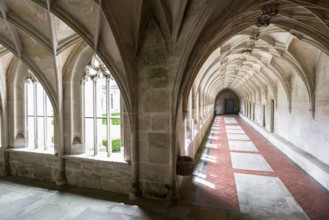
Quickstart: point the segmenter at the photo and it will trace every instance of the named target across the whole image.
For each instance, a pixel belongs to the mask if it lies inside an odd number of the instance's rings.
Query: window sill
[[[3,151],[12,152],[17,152],[30,153],[43,154],[55,156],[54,149],[51,148],[46,150],[42,149],[23,148],[6,148],[2,150],[5,150]]]
[[[71,159],[82,160],[80,159],[87,160],[100,161],[117,163],[130,164],[129,162],[125,161],[121,153],[114,153],[110,156],[112,157],[107,157],[107,154],[103,152],[99,153],[101,154],[95,156],[87,153],[75,155],[66,155],[62,156],[62,158],[67,159]],[[38,154],[53,156],[57,156],[52,149],[43,150],[43,149],[22,148],[0,148],[0,151],[13,152],[25,153]]]
[[[100,161],[117,163],[121,163],[128,164],[128,162],[124,160],[124,159],[121,153],[112,153],[111,157],[107,157],[106,153],[104,154],[100,153],[99,155],[93,155],[86,153],[82,154],[74,155],[67,155],[61,156],[65,159],[72,159],[81,160],[81,159],[85,160]]]

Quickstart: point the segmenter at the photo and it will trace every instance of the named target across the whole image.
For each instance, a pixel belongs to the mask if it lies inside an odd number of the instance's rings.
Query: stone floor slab
[[[229,118],[225,117],[224,120],[225,123],[228,124],[237,124],[237,120],[236,122],[235,118]]]
[[[227,138],[230,140],[250,140],[248,136],[244,134],[227,134]]]
[[[230,150],[241,151],[253,151],[258,152],[257,148],[255,146],[252,142],[253,141],[246,141],[232,140],[227,141],[229,142],[229,146]]]
[[[242,130],[242,128],[238,125],[226,125],[225,128],[227,129],[238,130]]]
[[[290,193],[278,177],[263,176],[246,174],[234,173],[238,194],[238,198],[241,209],[241,211],[249,214],[258,218],[281,219],[298,219],[302,220],[308,218]]]
[[[240,129],[226,129],[226,133],[229,134],[245,134],[245,133],[242,129],[238,130]]]
[[[245,153],[241,153],[231,152],[232,166],[233,168],[238,169],[250,170],[261,171],[273,171],[269,164],[268,164],[264,158],[261,154]]]

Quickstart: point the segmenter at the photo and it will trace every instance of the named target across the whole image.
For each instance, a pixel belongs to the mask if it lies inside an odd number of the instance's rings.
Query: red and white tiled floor
[[[227,210],[238,210],[242,212],[258,218],[273,219],[317,219],[322,220],[329,219],[329,192],[304,172],[240,118],[237,116],[217,116],[215,119],[203,151],[199,165],[195,173],[194,182],[198,185],[194,199],[194,204],[209,207],[217,208]]]

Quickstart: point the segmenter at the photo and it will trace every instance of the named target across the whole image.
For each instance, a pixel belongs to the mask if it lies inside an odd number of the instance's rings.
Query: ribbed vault
[[[314,113],[315,91],[315,77],[314,70],[321,52],[329,54],[329,27],[329,4],[325,1],[320,1],[315,4],[308,1],[264,1],[252,4],[248,1],[239,6],[241,10],[232,15],[228,9],[226,21],[222,18],[211,26],[207,33],[198,39],[199,48],[193,52],[187,68],[187,73],[191,76],[186,82],[187,88],[191,88],[213,101],[218,93],[224,89],[230,89],[234,91],[241,97],[255,101],[256,97],[265,94],[275,100],[277,84],[281,83],[285,91],[287,100],[291,109],[291,76],[296,73],[303,81],[307,89],[310,102],[310,107]],[[184,94],[184,106],[186,106],[188,94]],[[256,24],[261,22],[268,24]]]

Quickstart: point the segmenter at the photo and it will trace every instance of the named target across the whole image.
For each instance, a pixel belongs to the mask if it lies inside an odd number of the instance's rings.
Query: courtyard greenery
[[[120,146],[121,144],[120,139],[113,139],[112,142],[112,152],[120,152]],[[102,140],[102,144],[106,149],[107,151],[107,142],[109,141],[105,140]]]
[[[117,119],[111,119],[111,125],[120,125],[120,118],[115,118]],[[120,112],[113,112],[112,114],[111,112],[111,117],[120,117]],[[105,124],[103,125],[107,124],[106,114],[102,114],[102,117],[106,117],[102,119],[102,124]]]

